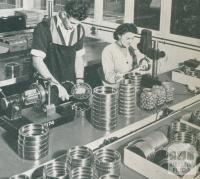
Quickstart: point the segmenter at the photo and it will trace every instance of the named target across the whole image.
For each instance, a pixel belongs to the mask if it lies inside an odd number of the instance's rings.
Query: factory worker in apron
[[[68,81],[72,81],[78,83],[83,82],[84,72],[84,62],[82,57],[85,52],[83,45],[85,34],[84,29],[80,22],[87,17],[88,4],[84,1],[80,0],[68,0],[66,2],[65,9],[49,19],[46,19],[39,23],[35,29],[33,35],[33,40],[31,52],[32,55],[33,65],[36,70],[42,77],[51,79],[53,83],[57,86],[58,90],[58,94],[60,98],[64,101],[69,99],[69,95],[67,90],[63,86],[63,82]]]

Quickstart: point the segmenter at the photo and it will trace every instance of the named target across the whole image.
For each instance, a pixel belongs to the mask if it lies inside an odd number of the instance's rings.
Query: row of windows
[[[172,0],[171,17],[170,33],[184,36],[196,38],[200,38],[200,0]],[[138,27],[147,28],[159,31],[160,29],[161,5],[162,0],[135,0],[133,18],[134,16],[134,22]],[[120,24],[124,22],[125,10],[125,0],[103,0],[103,20]],[[14,8],[18,2],[22,0],[0,0],[0,9],[10,8]],[[46,9],[46,0],[34,0],[34,8],[39,9]],[[66,0],[54,0],[54,10],[57,11],[61,10],[64,6]],[[94,18],[94,0],[88,0],[90,4],[89,17]],[[22,3],[19,4],[22,6]]]

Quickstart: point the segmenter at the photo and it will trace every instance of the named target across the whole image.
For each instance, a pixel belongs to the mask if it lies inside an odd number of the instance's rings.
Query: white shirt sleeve
[[[44,59],[46,57],[46,53],[40,50],[32,49],[30,53],[31,53],[31,55],[38,57],[40,57]]]
[[[103,52],[102,53],[102,65],[106,81],[110,82],[111,83],[115,83],[116,81],[116,76],[114,64],[113,57],[111,51],[110,52],[108,48],[104,48]]]

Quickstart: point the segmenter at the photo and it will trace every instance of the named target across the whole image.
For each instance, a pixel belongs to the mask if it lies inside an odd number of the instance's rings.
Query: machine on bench
[[[86,83],[74,84],[68,81],[66,83],[72,84],[70,90],[71,92],[69,101],[61,102],[58,96],[58,90],[55,84],[49,79],[38,78],[35,83],[31,84],[29,89],[20,94],[15,94],[8,96],[5,95],[1,89],[2,98],[0,100],[1,115],[0,120],[2,121],[1,125],[8,130],[13,129],[17,130],[23,125],[30,123],[44,123],[50,127],[54,127],[64,123],[71,122],[74,118],[75,113],[74,106],[78,103],[80,106],[80,102],[89,104],[88,100],[92,93],[91,87]]]

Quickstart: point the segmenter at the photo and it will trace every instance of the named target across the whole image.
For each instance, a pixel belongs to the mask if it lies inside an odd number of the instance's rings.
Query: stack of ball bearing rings
[[[133,81],[130,79],[125,79],[121,81],[119,87],[119,114],[127,118],[129,118],[134,116],[135,108],[135,87]]]
[[[46,164],[43,169],[43,179],[50,179],[52,178],[57,179],[61,178],[64,179],[68,179],[69,177],[69,173],[68,166],[66,162],[58,161],[53,161],[53,162]]]
[[[175,122],[172,122],[170,127],[169,128],[168,133],[169,139],[171,143],[181,141],[179,142],[183,141],[184,143],[184,141],[193,142],[191,143],[195,142],[195,139],[191,129],[190,126],[187,125],[178,121],[173,121]]]
[[[94,158],[94,166],[95,170],[96,178],[105,178],[109,176],[103,176],[106,175],[110,175],[114,177],[114,176],[118,177],[120,176],[121,160],[121,156],[119,152],[115,150],[109,149],[101,149],[95,153]]]
[[[121,157],[119,153],[117,151],[109,149],[102,149],[98,151],[97,151],[94,155],[92,150],[84,146],[76,146],[69,149],[66,156],[66,160],[62,161],[56,160],[50,163],[46,164],[43,168],[43,178],[46,179],[54,178],[55,179],[104,179],[108,179],[106,178],[113,179],[121,179],[120,174]]]
[[[91,116],[91,121],[94,126],[95,127],[102,130],[108,130],[108,131],[113,129],[116,128],[117,124],[118,114],[118,90],[114,88],[106,86],[99,86],[95,88],[94,87],[92,103]]]
[[[168,139],[164,133],[160,131],[155,131],[147,136],[133,141],[128,144],[128,149],[148,160],[153,161],[154,159],[156,150],[157,150],[162,147],[167,145],[168,143]]]
[[[21,127],[18,132],[18,155],[22,158],[28,160],[37,160],[42,158],[48,155],[49,147],[49,128],[46,126],[42,124],[28,124],[26,125]]]
[[[141,91],[141,87],[142,75],[139,73],[128,73],[127,76],[127,78],[132,80],[135,88],[136,101],[135,102],[137,103],[139,99],[139,95]]]
[[[66,159],[68,164],[71,170],[72,169],[73,169],[77,167],[91,167],[93,163],[94,158],[93,155],[93,151],[90,149],[84,146],[77,146],[73,147],[68,150]]]

